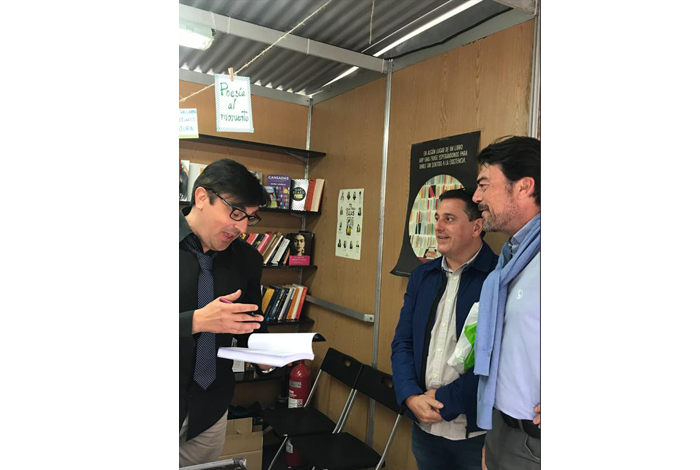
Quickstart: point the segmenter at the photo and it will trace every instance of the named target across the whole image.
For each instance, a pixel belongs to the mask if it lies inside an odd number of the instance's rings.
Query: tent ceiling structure
[[[529,0],[494,1],[490,0],[333,0],[316,14],[239,73],[249,77],[255,94],[274,93],[275,97],[305,104],[315,94],[322,96],[335,86],[328,83],[352,68],[353,72],[335,83],[348,82],[359,77],[363,83],[374,80],[387,71],[387,59],[403,57],[412,52],[429,49],[510,12],[517,2],[529,4]],[[214,31],[214,41],[206,51],[179,46],[180,79],[211,85],[214,73],[227,73],[231,66],[237,71],[275,41],[325,4],[326,0],[179,0],[180,18],[209,27]],[[458,7],[465,7],[471,4],[467,9],[405,41],[387,50],[377,57],[373,55],[393,44],[398,39]]]

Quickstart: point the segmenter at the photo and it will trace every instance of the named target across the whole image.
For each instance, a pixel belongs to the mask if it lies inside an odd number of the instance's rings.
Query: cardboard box
[[[246,470],[262,470],[262,450],[256,450],[258,451],[253,451],[231,454],[222,455],[218,460],[224,460],[238,458],[246,458]]]
[[[252,426],[252,418],[243,418],[241,419],[228,420],[226,435],[222,452],[222,457],[227,455],[253,452],[262,450],[263,433],[262,426]]]

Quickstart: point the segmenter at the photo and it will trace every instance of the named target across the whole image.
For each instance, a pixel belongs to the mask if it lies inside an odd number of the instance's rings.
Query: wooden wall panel
[[[383,370],[391,370],[391,343],[399,315],[408,278],[394,276],[390,274],[399,254],[409,189],[409,167],[411,144],[477,130],[481,131],[480,150],[493,140],[504,135],[527,135],[533,31],[533,21],[510,28],[473,43],[432,58],[394,73],[392,83],[385,232],[384,255],[382,278],[381,313],[378,367]],[[411,424],[409,419],[404,419],[388,456],[387,470],[415,469],[416,465],[410,448]],[[375,423],[375,448],[380,449],[386,441],[393,423],[392,414],[378,406]],[[498,252],[504,240],[503,236],[489,234],[485,240]]]
[[[254,95],[251,96],[252,104],[254,133],[244,133],[216,132],[216,108],[214,94],[214,86],[211,87],[179,104],[179,108],[197,108],[199,133],[262,143],[299,148],[305,148],[308,113],[308,108],[304,106]],[[179,94],[181,99],[205,87],[205,85],[179,80]]]
[[[313,106],[311,149],[326,152],[327,156],[313,163],[310,169],[310,177],[326,178],[320,216],[308,222],[307,227],[316,234],[315,254],[318,270],[309,277],[309,293],[325,300],[365,313],[373,313],[375,298],[378,226],[386,79],[382,78],[364,86]],[[316,371],[329,345],[365,363],[372,362],[373,325],[316,306],[308,305],[308,315],[315,320],[313,330],[322,333],[329,342],[316,345],[317,358],[313,365]],[[338,196],[340,188],[365,188],[360,261],[335,257],[335,236],[337,225]],[[319,408],[334,418],[338,416],[347,395],[344,385],[324,387],[322,382],[317,401]],[[367,424],[367,399],[360,399],[356,403],[345,429],[361,438],[365,436]]]

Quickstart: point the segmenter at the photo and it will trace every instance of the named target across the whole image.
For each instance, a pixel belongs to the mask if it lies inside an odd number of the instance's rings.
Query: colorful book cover
[[[270,199],[270,201],[266,206],[267,208],[276,209],[278,208],[278,205],[276,196],[275,191],[273,187],[265,184],[264,188],[266,191]]]
[[[314,233],[305,231],[298,232],[287,234],[287,238],[290,240],[291,250],[288,262],[289,266],[308,266],[312,265],[312,254]]]
[[[309,184],[309,179],[292,179],[291,202],[291,209],[301,211],[305,210],[305,206],[308,198]]]
[[[188,190],[189,168],[190,164],[189,160],[180,160],[179,188],[179,201],[188,201],[188,195],[187,188]]]
[[[282,209],[290,209],[290,195],[291,179],[289,175],[267,175],[266,180],[266,186],[272,187],[276,196],[277,208]]]

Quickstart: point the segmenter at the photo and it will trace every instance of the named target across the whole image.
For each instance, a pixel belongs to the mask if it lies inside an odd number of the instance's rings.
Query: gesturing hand
[[[194,311],[192,327],[192,333],[204,332],[242,334],[250,333],[259,328],[263,318],[260,314],[252,316],[242,312],[253,312],[258,310],[258,306],[254,304],[246,304],[234,303],[241,295],[240,289],[232,294],[217,298],[202,308]],[[231,303],[224,302],[219,299],[225,299]]]
[[[443,420],[438,410],[445,406],[434,398],[435,394],[435,390],[430,390],[424,394],[411,396],[406,399],[406,405],[418,419],[422,423],[437,423]]]

